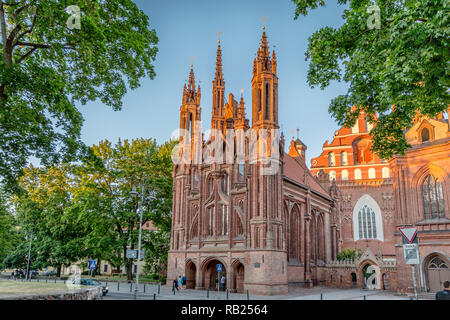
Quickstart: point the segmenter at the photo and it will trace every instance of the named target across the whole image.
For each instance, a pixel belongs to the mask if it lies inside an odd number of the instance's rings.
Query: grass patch
[[[18,295],[39,294],[45,293],[66,292],[71,290],[63,283],[55,283],[33,282],[27,282],[4,280],[0,280],[0,296]]]

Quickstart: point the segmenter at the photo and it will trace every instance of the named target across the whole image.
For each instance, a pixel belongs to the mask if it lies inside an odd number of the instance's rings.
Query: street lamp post
[[[31,257],[31,249],[33,237],[33,233],[31,232],[30,236],[30,240],[28,256],[27,261],[26,278],[27,281],[29,277],[30,255]],[[26,237],[26,241],[28,237],[28,235],[27,234]]]
[[[139,227],[138,250],[137,262],[136,279],[136,283],[134,293],[134,300],[138,299],[137,298],[138,293],[139,289],[139,273],[141,254],[141,249],[142,227],[142,218],[143,210],[142,206],[144,202],[144,196],[146,192],[145,189],[144,179],[143,177],[141,184],[141,190],[140,195],[136,190],[134,185],[131,194],[134,197],[140,196],[140,199],[138,201],[138,205],[137,210],[139,214],[139,220],[140,218]],[[152,192],[149,197],[145,199],[146,203],[154,198]]]

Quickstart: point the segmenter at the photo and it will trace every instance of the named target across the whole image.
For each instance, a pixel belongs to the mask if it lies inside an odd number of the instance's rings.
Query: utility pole
[[[33,236],[33,232],[31,232],[30,237],[30,241],[28,255],[27,263],[26,276],[26,280],[28,280],[29,276],[30,257],[31,253],[31,249]],[[27,234],[26,238],[26,240],[28,236]]]

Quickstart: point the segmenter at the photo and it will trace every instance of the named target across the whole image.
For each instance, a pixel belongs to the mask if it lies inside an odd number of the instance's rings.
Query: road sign
[[[413,243],[416,237],[418,229],[417,227],[406,227],[402,228],[399,228],[399,230],[408,243]]]
[[[222,265],[221,264],[217,264],[217,272],[222,272]]]
[[[411,264],[413,265],[418,264],[420,263],[419,258],[418,245],[416,244],[404,244],[403,247],[404,254],[405,264]]]
[[[96,268],[96,260],[89,259],[89,269],[91,269],[91,270]]]
[[[140,259],[144,259],[145,255],[145,250],[141,250],[140,253]]]
[[[136,259],[137,257],[137,250],[135,250],[127,249],[126,254],[126,258]]]

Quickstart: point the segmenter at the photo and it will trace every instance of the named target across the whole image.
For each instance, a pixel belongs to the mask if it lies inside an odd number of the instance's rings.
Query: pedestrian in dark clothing
[[[436,300],[450,300],[450,281],[445,281],[444,284],[444,290],[436,293]]]
[[[176,288],[177,291],[179,291],[178,286],[178,282],[176,278],[174,281],[173,279],[173,290],[174,292]]]

